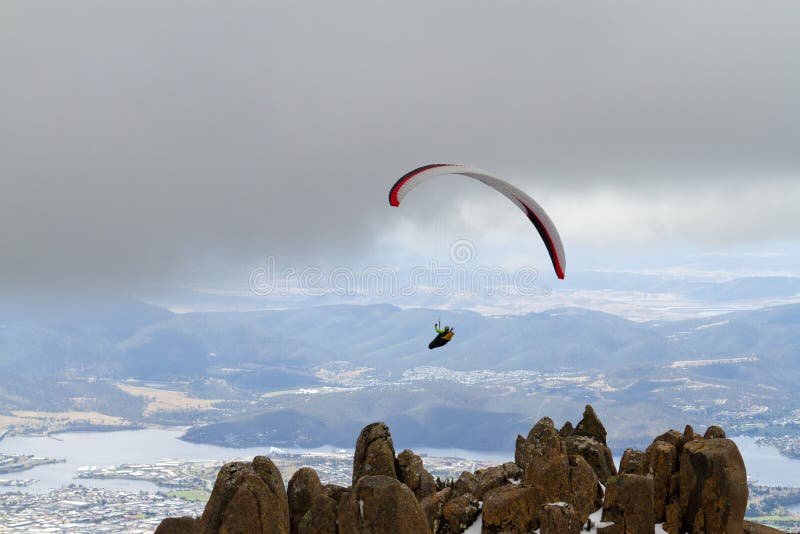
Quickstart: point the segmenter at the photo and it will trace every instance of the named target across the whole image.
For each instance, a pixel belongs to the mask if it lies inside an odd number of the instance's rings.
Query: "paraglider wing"
[[[547,249],[556,274],[559,279],[563,279],[565,272],[565,257],[562,243],[556,227],[543,208],[524,192],[507,182],[483,170],[477,168],[454,164],[433,164],[420,167],[409,172],[399,179],[392,187],[389,194],[389,201],[391,206],[398,207],[403,199],[412,189],[433,178],[448,174],[459,174],[475,179],[496,190],[513,202],[530,220],[540,235]]]

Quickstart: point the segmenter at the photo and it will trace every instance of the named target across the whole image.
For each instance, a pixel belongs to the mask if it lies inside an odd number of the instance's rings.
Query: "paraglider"
[[[433,349],[441,347],[447,344],[453,338],[454,334],[453,328],[452,330],[450,326],[445,326],[444,329],[441,329],[441,321],[439,321],[438,324],[434,324],[434,328],[437,333],[437,337],[429,344],[428,348],[432,350]]]
[[[432,178],[448,174],[457,174],[469,177],[479,181],[496,190],[508,198],[523,212],[535,227],[546,247],[556,274],[559,279],[563,279],[565,275],[565,257],[562,243],[556,227],[542,207],[529,196],[518,188],[486,171],[477,168],[454,164],[432,164],[420,167],[409,172],[400,178],[392,187],[389,193],[389,201],[391,206],[398,207],[405,196],[413,189]]]
[[[514,203],[527,217],[536,229],[545,245],[556,275],[560,279],[564,279],[566,266],[564,250],[559,234],[553,222],[541,206],[523,191],[486,171],[477,168],[454,164],[429,164],[410,171],[397,180],[389,191],[389,204],[394,207],[399,207],[401,202],[410,191],[426,181],[439,176],[450,174],[459,174],[479,181],[499,192]],[[447,325],[442,331],[440,322],[435,327],[438,336],[429,344],[429,349],[439,348],[447,344],[454,336],[453,330]]]

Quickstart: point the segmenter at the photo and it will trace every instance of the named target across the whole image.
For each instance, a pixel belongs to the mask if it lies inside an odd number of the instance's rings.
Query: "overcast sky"
[[[430,233],[426,215],[442,211],[446,226],[464,224],[464,233],[487,239],[529,230],[525,220],[500,198],[486,200],[482,187],[454,178],[414,191],[400,211],[387,207],[387,188],[407,170],[429,162],[464,162],[509,178],[541,202],[559,226],[569,257],[572,248],[607,246],[619,249],[686,244],[699,249],[800,240],[800,3],[792,1],[656,2],[489,2],[453,1],[353,2],[49,1],[5,0],[0,11],[0,286],[26,289],[63,286],[136,287],[139,283],[170,279],[198,266],[247,262],[266,254],[361,259],[396,238],[399,246],[414,247],[417,233]]]

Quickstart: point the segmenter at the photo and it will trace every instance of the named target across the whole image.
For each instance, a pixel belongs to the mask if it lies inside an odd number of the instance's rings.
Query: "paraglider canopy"
[[[389,202],[391,206],[398,207],[405,196],[413,189],[426,181],[439,176],[450,174],[457,174],[469,177],[479,181],[498,191],[514,203],[528,218],[537,230],[547,249],[556,274],[560,280],[564,278],[566,265],[563,245],[555,225],[542,207],[523,191],[486,171],[477,168],[454,164],[430,164],[415,169],[402,176],[391,188],[389,194]]]

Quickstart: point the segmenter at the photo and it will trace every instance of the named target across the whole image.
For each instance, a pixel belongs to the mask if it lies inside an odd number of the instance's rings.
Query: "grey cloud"
[[[177,276],[191,264],[222,258],[242,262],[265,253],[348,256],[364,253],[379,230],[402,220],[386,210],[386,189],[398,174],[429,161],[457,161],[478,165],[520,180],[521,185],[563,197],[606,188],[645,192],[666,189],[673,194],[698,181],[722,194],[732,186],[768,177],[779,186],[798,181],[800,126],[800,70],[794,67],[799,51],[800,4],[793,2],[555,2],[169,2],[4,2],[0,16],[0,286],[15,287],[82,284],[133,287],[141,282]],[[793,214],[781,213],[763,231],[783,230]],[[438,201],[418,194],[418,200],[434,209]],[[668,208],[680,220],[681,205]]]

